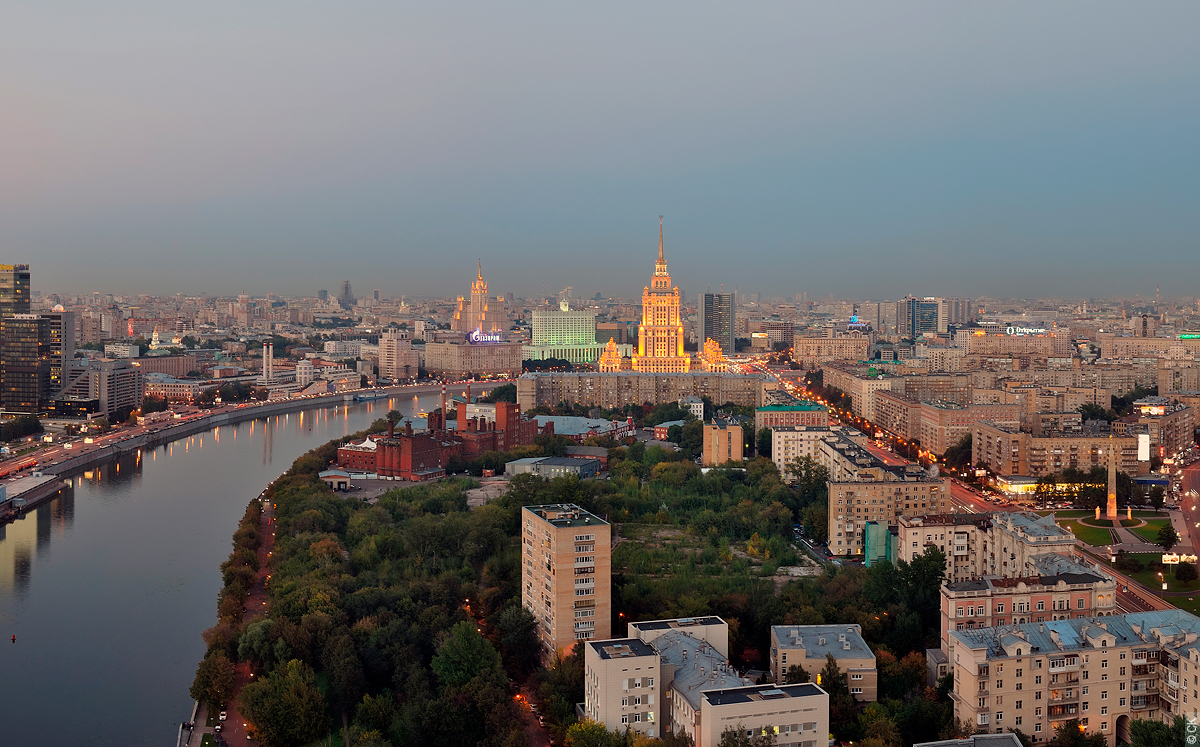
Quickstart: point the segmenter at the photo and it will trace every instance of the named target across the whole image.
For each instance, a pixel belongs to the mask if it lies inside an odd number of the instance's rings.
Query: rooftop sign
[[[1047,329],[1043,328],[1034,328],[1014,326],[1007,326],[1005,332],[1009,335],[1021,336],[1030,335],[1039,335],[1047,333]]]
[[[494,343],[503,342],[503,335],[500,333],[485,333],[477,329],[469,335],[469,340],[473,343]]]

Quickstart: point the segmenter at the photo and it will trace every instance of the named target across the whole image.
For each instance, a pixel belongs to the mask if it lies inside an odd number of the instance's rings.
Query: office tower
[[[638,335],[638,352],[633,356],[632,367],[634,371],[650,373],[679,373],[690,371],[690,358],[684,351],[684,332],[680,316],[681,291],[677,286],[673,288],[664,255],[662,220],[660,215],[660,235],[659,250],[651,285],[644,287],[642,310],[643,316]]]
[[[373,289],[373,297],[374,301],[379,302],[381,299],[381,291],[378,289]]]
[[[328,301],[328,291],[325,289],[319,289],[317,292],[317,297],[319,301],[324,302]]]
[[[341,281],[341,282],[338,300],[342,307],[346,309],[353,307],[355,299],[352,293],[350,281],[346,280]]]
[[[28,265],[0,265],[0,402],[5,410],[17,412],[37,412],[43,391],[48,386],[49,364],[41,365],[46,325],[30,313],[30,273]]]
[[[736,299],[734,294],[721,292],[717,293],[705,292],[700,298],[701,324],[701,342],[711,339],[719,343],[722,353],[726,356],[734,356],[735,318]]]
[[[916,338],[928,333],[946,332],[946,318],[944,312],[942,299],[931,297],[918,298],[909,296],[902,300],[898,309],[898,331],[901,336]]]
[[[522,603],[536,619],[538,639],[541,645],[543,659],[548,661],[559,649],[569,653],[576,641],[611,638],[611,528],[608,523],[573,504],[525,506],[522,511]]]
[[[3,345],[0,349],[0,369],[3,373],[4,409],[11,412],[36,413],[42,408],[44,398],[50,387],[51,363],[47,321],[32,314],[13,314],[3,318],[0,322],[3,338]]]
[[[51,395],[61,390],[66,383],[65,377],[71,361],[74,357],[75,346],[75,313],[59,310],[40,314],[40,318],[45,321],[45,342],[48,346],[47,352],[50,361],[49,380],[46,395]]]
[[[15,265],[0,265],[0,318],[17,314],[26,314],[30,312],[30,271],[28,265],[19,264]]]

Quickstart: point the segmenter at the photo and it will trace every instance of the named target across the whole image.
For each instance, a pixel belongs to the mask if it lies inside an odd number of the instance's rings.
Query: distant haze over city
[[[553,4],[484,7],[209,3],[178,8],[121,2],[100,6],[7,8],[0,81],[6,105],[0,113],[0,242],[6,262],[29,262],[37,291],[233,295],[241,291],[305,297],[349,279],[359,294],[446,296],[465,293],[479,258],[492,291],[531,297],[573,286],[576,297],[637,297],[653,266],[660,213],[666,215],[666,255],[674,280],[691,297],[708,287],[771,295],[897,298],[907,294],[1074,297],[1193,294],[1200,243],[1199,131],[1200,7],[1194,4],[957,5],[914,3],[853,6],[794,4],[565,7]]]

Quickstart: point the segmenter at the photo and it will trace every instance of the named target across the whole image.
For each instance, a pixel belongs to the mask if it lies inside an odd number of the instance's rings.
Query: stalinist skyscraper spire
[[[691,358],[683,351],[684,335],[680,312],[680,290],[672,286],[665,259],[664,250],[662,216],[660,216],[660,238],[654,274],[650,284],[644,288],[642,309],[643,317],[638,333],[638,352],[633,356],[632,367],[634,371],[653,373],[680,373],[690,371]]]
[[[1117,519],[1117,514],[1116,463],[1114,441],[1110,434],[1108,454],[1108,487],[1106,517],[1110,519]]]

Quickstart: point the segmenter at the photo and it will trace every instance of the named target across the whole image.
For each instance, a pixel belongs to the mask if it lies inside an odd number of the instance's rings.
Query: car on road
[[[226,710],[221,710],[219,714],[219,721],[223,722],[227,720],[227,714]]]

